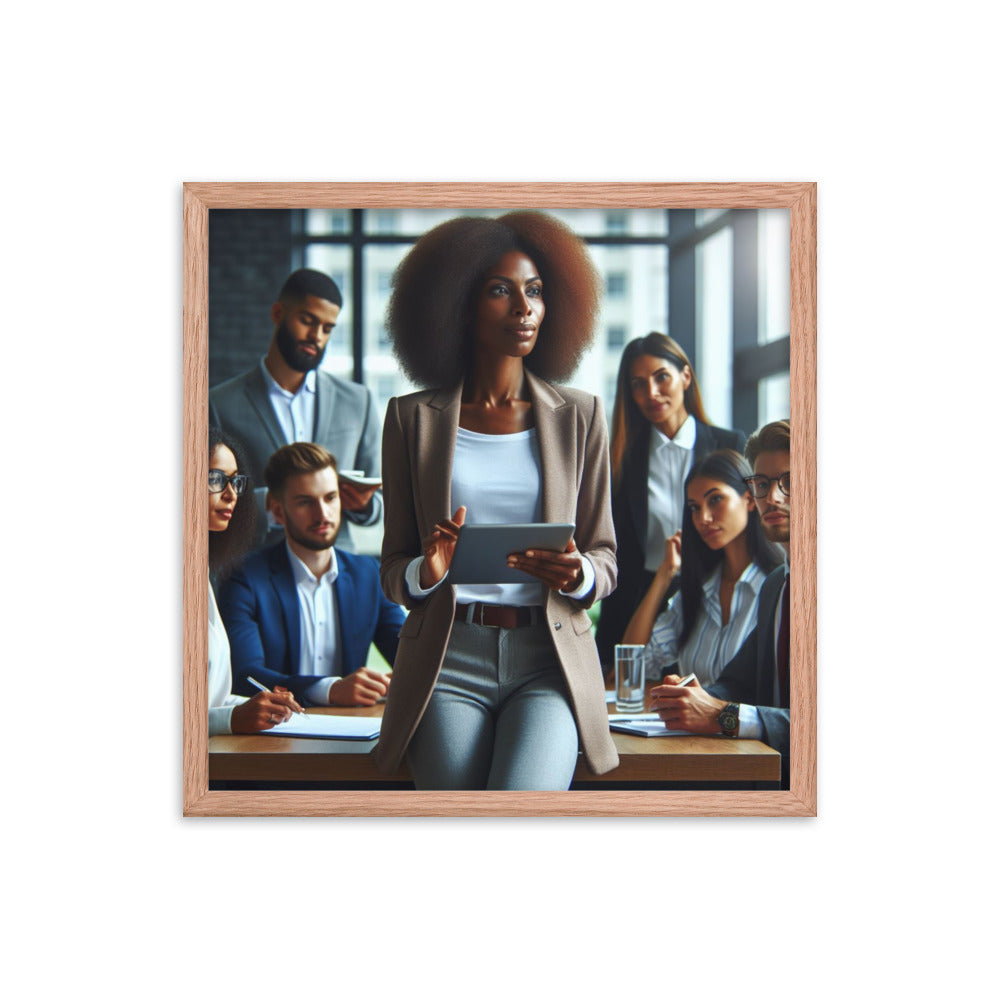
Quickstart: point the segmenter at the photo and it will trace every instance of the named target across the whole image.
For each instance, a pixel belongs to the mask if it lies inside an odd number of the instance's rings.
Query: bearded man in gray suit
[[[281,446],[303,440],[319,444],[338,457],[341,469],[361,470],[367,478],[380,476],[380,425],[371,392],[365,387],[318,370],[342,305],[342,295],[337,285],[327,274],[304,268],[289,275],[270,311],[274,332],[266,355],[254,369],[212,388],[209,397],[209,421],[237,437],[245,447],[250,461],[249,473],[256,484],[263,484],[263,470],[271,454]],[[339,488],[345,520],[337,545],[348,552],[355,550],[349,523],[372,526],[382,518],[382,499],[375,487],[362,487],[340,477]],[[254,490],[261,523],[270,525],[266,542],[283,537],[281,529],[267,519],[264,487]]]

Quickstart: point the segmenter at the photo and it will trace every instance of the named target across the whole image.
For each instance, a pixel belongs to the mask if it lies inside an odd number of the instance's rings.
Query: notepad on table
[[[288,737],[302,737],[362,741],[370,741],[376,739],[380,733],[381,718],[338,715],[308,714],[293,714],[290,719],[267,730],[261,731],[260,735],[266,735]]]
[[[630,715],[609,715],[610,730],[633,735],[648,737],[682,736],[691,735],[704,735],[682,730],[669,729],[657,714],[638,714]]]

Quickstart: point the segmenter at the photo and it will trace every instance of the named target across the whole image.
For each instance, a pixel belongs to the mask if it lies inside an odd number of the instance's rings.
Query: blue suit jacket
[[[775,655],[775,617],[785,578],[785,566],[779,566],[769,574],[761,588],[758,603],[757,625],[714,683],[706,689],[713,696],[731,702],[753,705],[757,708],[764,730],[764,742],[782,754],[782,788],[789,788],[789,726],[790,714],[788,705],[775,705],[774,687],[776,666]]]
[[[246,680],[249,675],[271,688],[280,684],[293,692],[297,699],[305,698],[305,692],[320,677],[298,674],[301,647],[298,598],[285,541],[252,554],[219,589],[219,607],[230,642],[234,693],[253,696],[258,691]],[[334,585],[342,648],[342,668],[345,675],[365,665],[370,644],[374,642],[390,665],[395,658],[400,627],[405,619],[403,609],[386,599],[380,587],[378,563],[374,557],[336,550],[339,572]]]

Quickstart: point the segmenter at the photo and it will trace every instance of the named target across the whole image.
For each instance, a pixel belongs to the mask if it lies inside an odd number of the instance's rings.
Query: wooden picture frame
[[[184,609],[183,662],[183,813],[188,816],[458,816],[531,815],[594,816],[815,816],[817,807],[816,600],[816,483],[817,185],[806,183],[494,183],[185,183],[183,190],[183,344],[184,402],[183,425]],[[556,794],[536,792],[419,792],[408,790],[215,791],[209,789],[207,698],[206,509],[208,364],[208,226],[210,208],[280,208],[458,207],[476,208],[787,208],[790,215],[790,293],[792,461],[796,484],[790,563],[797,583],[792,593],[791,664],[791,788],[786,791],[610,791],[591,789]]]

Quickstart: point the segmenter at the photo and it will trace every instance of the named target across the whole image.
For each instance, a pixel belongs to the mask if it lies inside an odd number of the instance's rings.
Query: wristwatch
[[[739,704],[735,703],[730,703],[725,705],[719,714],[718,719],[722,734],[729,737],[734,737],[738,736],[739,730]]]

